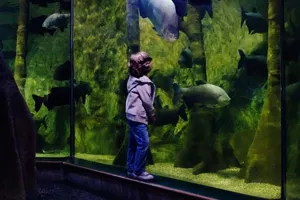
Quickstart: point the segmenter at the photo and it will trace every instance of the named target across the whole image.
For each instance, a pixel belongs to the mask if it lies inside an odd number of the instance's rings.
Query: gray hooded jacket
[[[154,113],[154,105],[153,107],[155,96],[155,92],[156,88],[154,84],[147,76],[143,76],[139,78],[134,77],[130,75],[127,84],[127,89],[128,93],[126,101],[126,115],[127,119],[133,121],[148,124],[148,117],[153,111]]]

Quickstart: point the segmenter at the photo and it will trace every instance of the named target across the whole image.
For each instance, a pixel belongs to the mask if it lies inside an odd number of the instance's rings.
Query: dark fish
[[[33,4],[38,5],[42,7],[47,7],[47,4],[57,2],[59,2],[59,0],[29,0],[29,2],[31,2]]]
[[[211,19],[212,17],[213,19],[213,13],[212,0],[188,0],[189,4],[190,4],[195,7],[199,9],[200,11],[200,19],[202,20],[204,17],[206,12],[207,12]]]
[[[245,21],[248,28],[249,34],[261,33],[265,33],[268,32],[268,20],[263,17],[259,12],[257,12],[256,8],[253,8],[253,12],[246,12],[244,8],[242,6],[241,8],[242,18],[241,23],[241,27],[242,27]]]
[[[188,48],[184,48],[186,49],[183,49],[181,53],[179,58],[178,63],[179,64],[181,68],[192,68],[193,62],[192,53],[190,49]]]
[[[31,33],[43,35],[46,33],[49,33],[50,35],[54,35],[54,34],[56,30],[57,29],[49,29],[42,27],[43,22],[45,21],[48,16],[44,15],[37,17],[31,19],[29,23],[29,32]]]
[[[48,7],[48,4],[58,2],[60,3],[59,8],[59,12],[60,14],[62,10],[70,11],[71,7],[71,0],[28,0],[33,4],[38,5],[42,7]]]
[[[70,75],[71,65],[69,60],[67,60],[67,61],[57,67],[54,73],[54,77],[53,75],[54,80],[61,81],[70,80]]]
[[[175,6],[177,15],[181,17],[186,16],[187,14],[187,0],[172,0]]]
[[[297,61],[299,60],[300,46],[300,39],[291,37],[292,38],[285,38],[284,43],[284,52],[283,50],[284,56],[283,54],[284,60],[289,61]]]
[[[62,10],[69,11],[71,10],[71,0],[60,0],[59,14],[60,13],[62,12]]]
[[[286,87],[286,93],[287,99],[291,101],[298,102],[300,101],[300,82],[296,82],[296,83],[291,84]]]
[[[0,9],[0,13],[9,12],[14,13],[18,13],[19,9],[19,7],[18,3],[12,3],[8,1],[5,3],[1,3]]]
[[[175,124],[179,123],[178,122],[180,116],[184,121],[188,121],[187,120],[186,108],[184,104],[183,104],[177,109],[169,109],[165,108],[160,110],[157,110],[156,115],[156,121],[154,122],[154,126],[162,126],[170,124],[176,125]]]
[[[172,86],[175,75],[175,74],[168,75],[163,74],[158,70],[154,70],[150,78],[155,84],[157,88],[160,88],[164,90],[164,91],[168,91],[172,90]]]
[[[267,60],[266,56],[258,55],[254,55],[246,56],[244,52],[240,49],[237,51],[239,52],[240,58],[238,65],[238,69],[245,68],[246,72],[249,74],[257,75],[262,74],[263,76],[267,75],[268,71],[267,66]]]
[[[5,59],[14,59],[16,55],[16,52],[14,51],[2,51],[3,54]]]
[[[44,97],[41,97],[33,94],[32,97],[34,99],[35,103],[35,111],[38,112],[43,104],[47,107],[48,110],[52,110],[55,107],[67,105],[70,105],[71,92],[70,87],[53,87],[55,88],[51,88],[50,92],[48,95],[44,95]],[[74,102],[79,103],[80,98],[82,101],[85,105],[86,95],[90,95],[92,91],[92,89],[88,83],[81,82],[79,85],[74,88]]]
[[[3,40],[7,40],[16,39],[16,34],[18,26],[18,24],[0,24],[0,39]]]

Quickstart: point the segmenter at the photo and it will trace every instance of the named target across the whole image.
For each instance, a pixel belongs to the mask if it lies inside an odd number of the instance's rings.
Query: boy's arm
[[[155,111],[151,98],[152,88],[150,84],[141,84],[143,85],[139,85],[136,87],[137,91],[138,92],[144,107],[148,115],[149,116],[153,116]]]

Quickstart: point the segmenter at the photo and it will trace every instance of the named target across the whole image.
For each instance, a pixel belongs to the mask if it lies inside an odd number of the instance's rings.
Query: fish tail
[[[178,115],[185,121],[189,120],[187,118],[187,116],[185,104],[182,104],[179,109]]]
[[[178,100],[179,102],[180,94],[180,87],[177,83],[173,83],[173,91],[174,93],[172,101],[173,101],[173,104],[177,104]]]
[[[242,51],[244,50],[238,49],[239,55],[240,55],[240,59],[238,65],[238,69],[242,68],[245,62],[246,56],[244,52]]]
[[[44,102],[44,98],[43,97],[39,97],[39,96],[33,94],[32,97],[34,99],[35,103],[35,111],[38,112],[39,111],[41,107],[43,102]]]
[[[246,13],[245,9],[241,6],[241,12],[242,16],[241,23],[241,27],[242,27],[246,19]]]

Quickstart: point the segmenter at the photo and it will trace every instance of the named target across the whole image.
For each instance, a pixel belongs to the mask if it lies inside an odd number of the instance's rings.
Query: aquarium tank
[[[74,16],[70,15],[71,0],[2,0],[0,4],[0,48],[14,73],[15,78],[35,121],[37,130],[37,157],[66,157],[70,155],[70,120],[71,70],[70,41],[73,45],[74,75],[75,157],[104,164],[126,167],[128,128],[125,112],[128,72],[127,65],[129,56],[139,51],[146,51],[153,59],[153,68],[149,76],[156,86],[156,94],[154,106],[157,114],[157,122],[149,125],[150,147],[148,152],[147,171],[153,174],[244,194],[278,200],[281,196],[281,149],[287,148],[287,199],[300,199],[299,108],[299,49],[299,4],[297,0],[284,0],[284,46],[280,49],[281,27],[281,0],[109,0],[73,0]],[[281,113],[282,102],[281,95],[280,72],[281,60],[285,67],[286,103],[286,115],[283,120]],[[281,131],[281,122],[287,120],[287,133]],[[281,139],[282,134],[286,134],[288,143],[282,144]],[[73,20],[73,38],[71,38],[70,16]],[[197,95],[210,97],[204,103]]]

